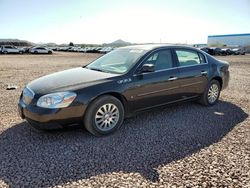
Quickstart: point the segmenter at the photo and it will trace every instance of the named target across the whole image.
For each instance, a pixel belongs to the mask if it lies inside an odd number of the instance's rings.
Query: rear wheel
[[[114,97],[109,95],[105,95],[98,98],[91,103],[86,112],[84,119],[84,125],[87,130],[94,135],[99,136],[109,134],[113,132],[119,128],[123,122],[124,118],[124,108],[122,104],[118,99]]]
[[[216,80],[212,80],[209,84],[208,86],[202,95],[200,99],[200,103],[204,105],[209,106],[213,105],[217,103],[220,95],[221,88],[220,83]]]
[[[34,54],[38,54],[37,50],[36,52],[35,50]]]

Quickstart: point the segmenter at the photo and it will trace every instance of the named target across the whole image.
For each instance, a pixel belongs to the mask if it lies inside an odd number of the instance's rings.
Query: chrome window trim
[[[184,68],[188,67],[199,66],[209,64],[207,63],[202,63],[202,64],[188,65],[184,66],[172,67],[173,68],[164,69],[152,72],[147,72],[138,74],[134,74],[133,76],[137,76],[142,75],[156,73],[166,71],[176,69]]]
[[[188,67],[199,66],[209,64],[207,63],[202,63],[200,64],[190,65],[182,66],[177,67],[179,68],[184,68]]]
[[[133,76],[137,76],[145,74],[155,73],[157,72],[170,70],[178,68],[186,67],[190,67],[200,65],[210,64],[208,63],[208,59],[206,53],[198,49],[188,48],[190,47],[185,48],[181,47],[163,46],[164,47],[161,47],[151,50],[147,56],[143,57],[143,58],[139,64],[138,64],[133,72]],[[183,50],[195,52],[199,55],[199,53],[203,55],[205,58],[205,63],[199,64],[194,65],[180,66],[179,67],[179,62],[176,62],[178,65],[175,67],[170,68],[156,71],[152,72],[144,73],[136,73],[141,64],[145,61],[145,59],[149,57],[154,53],[161,50],[170,50],[173,52],[171,53],[176,53],[175,50]],[[174,64],[174,60],[175,61],[173,57],[173,62]],[[176,56],[174,55],[172,54],[172,56]],[[178,61],[178,59],[176,60]]]
[[[173,67],[171,68],[159,70],[152,72],[147,72],[136,74],[132,75],[134,76],[137,76],[142,75],[156,73],[166,71],[180,68],[178,67]]]

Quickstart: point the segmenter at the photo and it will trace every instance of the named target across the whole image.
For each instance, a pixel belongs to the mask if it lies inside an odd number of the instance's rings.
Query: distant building
[[[239,34],[221,35],[212,35],[208,36],[208,46],[231,46],[246,47],[250,47],[250,33],[246,33],[248,34]]]

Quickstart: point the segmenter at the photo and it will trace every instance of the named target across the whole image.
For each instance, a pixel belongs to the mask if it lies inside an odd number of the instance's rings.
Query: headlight
[[[62,108],[67,107],[72,103],[76,96],[76,93],[72,92],[57,92],[59,93],[54,93],[45,95],[39,98],[39,100],[37,102],[37,106],[45,108],[55,109],[56,108]]]

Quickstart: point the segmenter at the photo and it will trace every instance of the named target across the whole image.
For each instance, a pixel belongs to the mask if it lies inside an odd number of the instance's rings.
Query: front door
[[[132,96],[130,108],[134,110],[137,109],[144,109],[159,105],[165,104],[179,99],[178,92],[178,68],[175,64],[173,60],[172,52],[169,48],[164,50],[160,50],[153,53],[144,61],[138,69],[139,69],[145,64],[153,64],[155,67],[155,71],[153,72],[136,73],[133,78],[133,86],[129,90],[129,95]]]

